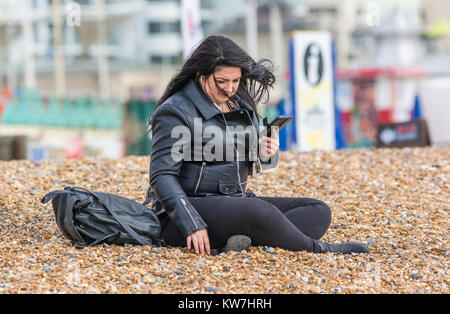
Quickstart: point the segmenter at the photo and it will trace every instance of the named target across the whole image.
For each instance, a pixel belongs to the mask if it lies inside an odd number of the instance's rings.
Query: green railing
[[[9,100],[0,118],[0,122],[6,124],[35,125],[69,128],[81,128],[120,129],[125,128],[126,145],[127,155],[146,155],[150,154],[152,143],[151,134],[148,128],[148,120],[153,112],[157,101],[150,101],[130,100],[126,103],[114,100],[102,100],[95,98],[67,98],[59,99],[55,96],[45,97],[34,91],[23,91]],[[264,117],[268,117],[271,122],[278,114],[276,108],[269,107],[264,109],[259,113]],[[127,132],[129,127],[132,132]],[[125,126],[125,116],[127,121]]]
[[[133,137],[131,141],[127,143],[127,155],[149,155],[151,150],[152,145],[151,134],[148,128],[148,119],[153,112],[156,105],[156,101],[146,101],[130,100],[127,104],[126,109],[126,113],[129,118],[131,124],[133,124],[137,132],[137,136]]]
[[[77,128],[95,128],[110,129],[119,128],[123,125],[124,116],[123,103],[117,100],[101,100],[94,98],[76,98],[78,99],[67,98],[59,99],[55,96],[45,97],[34,91],[23,91],[21,94],[10,99],[6,105],[0,120],[3,123],[10,124],[38,125]]]

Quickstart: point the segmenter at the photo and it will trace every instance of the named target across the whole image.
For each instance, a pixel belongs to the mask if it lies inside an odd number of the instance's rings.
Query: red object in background
[[[6,102],[11,98],[12,94],[10,90],[6,87],[5,87],[2,92],[1,96],[0,97],[0,118],[2,115],[3,111],[6,106]]]
[[[421,68],[416,68],[410,67],[406,68],[402,67],[394,67],[380,68],[377,67],[373,68],[365,68],[353,70],[349,69],[342,69],[337,71],[337,77],[341,80],[351,80],[355,81],[362,80],[374,80],[382,77],[391,78],[391,96],[392,102],[389,109],[377,110],[377,115],[378,123],[389,123],[394,122],[394,107],[397,105],[395,101],[397,97],[396,94],[397,93],[396,80],[405,78],[416,79],[427,77],[428,73],[427,71]]]
[[[7,101],[10,97],[11,99],[12,94],[11,90],[9,88],[5,87],[2,92],[2,98],[6,99]]]
[[[385,110],[379,110],[377,111],[378,115],[378,123],[389,123],[393,122],[393,110],[391,109],[387,109]]]
[[[84,144],[81,138],[71,138],[67,143],[65,148],[64,149],[63,154],[65,158],[70,159],[76,159],[80,158],[84,156]]]
[[[397,78],[422,78],[427,76],[428,74],[425,70],[420,68],[415,68],[389,67],[387,68],[366,68],[355,70],[350,70],[342,69],[337,72],[338,79],[372,79],[377,78],[381,76]]]
[[[341,111],[340,114],[341,122],[343,133],[343,135],[346,141],[350,141],[351,139],[351,132],[352,132],[351,128],[353,115],[353,111]]]
[[[350,124],[352,120],[353,111],[342,111],[340,112],[341,120],[344,124]]]

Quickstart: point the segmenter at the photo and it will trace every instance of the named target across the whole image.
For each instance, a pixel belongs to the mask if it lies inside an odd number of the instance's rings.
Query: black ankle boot
[[[327,252],[348,254],[351,253],[370,253],[370,250],[362,243],[353,242],[332,244],[324,242],[317,240],[313,240],[314,246],[313,253],[323,253]]]

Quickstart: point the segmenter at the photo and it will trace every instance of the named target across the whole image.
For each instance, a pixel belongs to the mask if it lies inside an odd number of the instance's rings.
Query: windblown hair
[[[262,59],[256,62],[241,48],[231,40],[223,36],[214,35],[206,38],[202,41],[185,62],[180,71],[172,78],[162,96],[159,100],[156,107],[162,104],[172,95],[182,88],[190,79],[194,79],[200,87],[199,76],[209,77],[215,70],[217,66],[231,66],[241,68],[242,75],[236,94],[250,105],[257,115],[257,104],[269,101],[269,90],[275,82],[275,76],[272,72],[272,63],[266,59]]]

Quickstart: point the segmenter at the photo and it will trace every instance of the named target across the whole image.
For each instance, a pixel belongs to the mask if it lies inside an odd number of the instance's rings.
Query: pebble
[[[220,290],[219,288],[215,287],[208,286],[206,289],[206,292],[216,292]]]
[[[81,249],[74,248],[57,227],[51,203],[43,204],[39,201],[48,192],[62,189],[64,185],[77,186],[118,195],[143,202],[148,184],[149,156],[131,156],[117,159],[95,158],[35,162],[24,160],[0,162],[0,292],[5,294],[18,293],[218,293],[254,293],[258,294],[283,293],[373,293],[394,294],[401,293],[448,294],[450,270],[448,236],[448,214],[450,194],[450,147],[431,147],[424,148],[340,150],[327,152],[315,151],[306,153],[280,152],[279,167],[249,180],[248,185],[257,195],[318,198],[329,204],[332,212],[332,223],[321,240],[334,243],[352,241],[365,242],[371,250],[371,254],[315,254],[307,252],[293,252],[274,247],[252,247],[246,251],[221,254],[215,256],[197,255],[185,249],[170,247],[159,247],[103,245]]]

